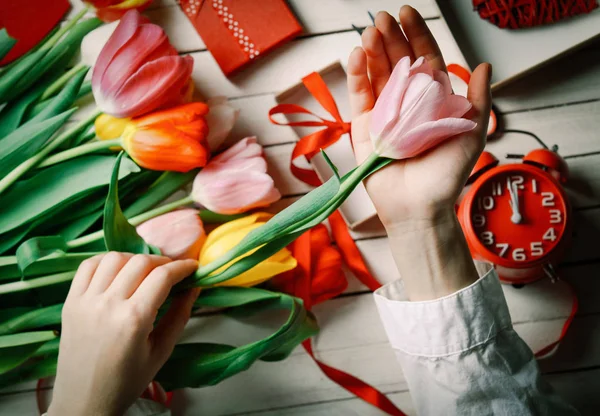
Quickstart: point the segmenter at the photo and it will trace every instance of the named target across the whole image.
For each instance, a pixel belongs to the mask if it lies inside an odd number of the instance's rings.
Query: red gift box
[[[265,53],[299,35],[302,29],[298,22],[283,0],[180,0],[180,6],[192,23],[224,73],[229,76]]]
[[[43,39],[60,21],[62,17],[66,14],[70,7],[69,0],[29,0],[25,1],[21,0],[2,0],[0,7],[0,28],[6,28],[9,35],[17,40],[16,44],[0,63],[0,65],[6,64],[23,55]]]

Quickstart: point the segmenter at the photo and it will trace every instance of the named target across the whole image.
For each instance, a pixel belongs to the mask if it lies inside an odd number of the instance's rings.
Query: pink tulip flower
[[[131,10],[124,15],[100,53],[94,67],[92,77],[92,90],[97,105],[103,112],[119,118],[139,116],[159,108],[182,104],[189,89],[193,60],[190,56],[180,57],[164,32],[159,26],[150,23],[135,10]]]
[[[136,228],[139,235],[143,238],[145,242],[160,249],[162,254],[173,259],[197,259],[201,249],[206,239],[206,234],[204,230],[203,225],[197,210],[193,209],[182,209],[167,213],[151,219],[143,223]]]
[[[267,174],[267,164],[262,155],[262,146],[258,144],[255,137],[249,137],[240,141],[222,153],[215,157],[199,172],[194,181],[191,196],[194,201],[215,212],[222,214],[235,214],[244,212],[254,208],[267,206],[281,198],[279,191],[275,188],[273,179]]]
[[[213,97],[207,101],[209,108],[209,113],[205,116],[209,130],[207,140],[209,147],[212,152],[217,152],[226,140],[232,130],[240,112],[238,109],[230,105],[226,97]]]
[[[413,157],[455,135],[471,130],[476,126],[475,122],[462,118],[472,106],[465,97],[452,94],[452,89],[448,76],[445,72],[433,69],[423,57],[418,58],[411,67],[409,57],[405,57],[396,64],[389,80],[378,99],[371,114],[370,133],[375,152],[380,156],[395,159],[403,159]]]

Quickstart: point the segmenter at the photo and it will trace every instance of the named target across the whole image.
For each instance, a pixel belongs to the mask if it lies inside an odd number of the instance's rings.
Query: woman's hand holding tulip
[[[401,29],[394,18],[381,11],[375,19],[375,27],[366,28],[362,36],[363,47],[353,51],[348,62],[348,80],[353,117],[352,128],[353,143],[358,162],[362,162],[376,149],[382,155],[395,158],[410,157],[404,160],[398,160],[366,179],[366,187],[388,232],[393,253],[408,294],[412,300],[433,299],[453,292],[477,280],[477,275],[471,257],[454,212],[454,205],[484,145],[491,101],[489,86],[491,68],[489,64],[481,64],[473,74],[467,97],[473,106],[469,108],[459,97],[451,98],[442,94],[447,80],[440,71],[445,71],[445,64],[438,46],[420,15],[412,7],[404,6],[400,12]],[[410,85],[398,85],[409,82],[406,76],[399,78],[398,73],[408,72],[408,62],[397,63],[407,56],[413,64],[417,57],[424,57],[429,70],[418,63],[410,70]],[[403,90],[403,99],[414,101],[398,104],[398,98],[385,97],[385,106],[374,104],[393,89]],[[404,116],[404,121],[387,124],[385,110]],[[418,145],[425,142],[432,148],[414,157],[410,152],[424,150]],[[435,139],[441,132],[454,137],[442,143]],[[433,82],[420,72],[431,71]],[[400,143],[394,143],[394,133],[402,133],[396,136]],[[438,112],[434,115],[428,114],[432,108]],[[459,119],[465,112],[468,120]]]
[[[52,402],[48,414],[52,416],[65,415],[122,415],[135,399],[140,396],[170,355],[190,315],[192,306],[199,293],[199,289],[193,289],[174,299],[168,311],[154,327],[158,309],[164,303],[172,286],[194,272],[198,263],[193,260],[172,261],[165,257],[110,252],[87,260],[81,264],[71,286],[62,314],[62,327],[57,375]]]

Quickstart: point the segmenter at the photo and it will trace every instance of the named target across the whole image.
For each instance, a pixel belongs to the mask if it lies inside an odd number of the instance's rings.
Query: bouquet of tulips
[[[192,58],[178,56],[162,30],[131,10],[118,23],[95,30],[82,43],[104,31],[112,34],[100,52],[81,51],[84,60],[93,66],[91,88],[99,110],[68,131],[39,139],[39,145],[0,174],[0,253],[14,253],[0,258],[0,386],[52,375],[56,369],[62,303],[76,269],[83,260],[106,250],[163,254],[173,258],[199,258],[199,270],[174,288],[174,292],[196,286],[204,288],[195,306],[226,307],[247,314],[264,310],[287,309],[290,317],[275,333],[257,342],[237,347],[218,344],[193,343],[179,344],[156,378],[168,389],[211,385],[248,368],[255,360],[283,360],[300,342],[317,333],[316,322],[295,297],[254,287],[276,275],[293,269],[297,263],[285,246],[332,214],[364,178],[395,160],[412,157],[454,135],[475,128],[474,122],[461,118],[471,107],[465,97],[453,96],[447,75],[432,69],[421,57],[411,66],[408,57],[399,62],[372,112],[370,130],[375,152],[352,171],[340,177],[332,163],[333,178],[274,216],[262,212],[244,213],[268,205],[281,197],[267,173],[261,146],[250,136],[211,158],[220,149],[237,113],[220,99],[211,103],[191,102]],[[88,69],[85,64],[62,79],[49,101],[81,89],[83,75]],[[164,200],[193,180],[191,192],[183,198]],[[224,223],[205,235],[204,223]],[[0,71],[0,87],[11,69]],[[12,96],[0,113],[16,104]],[[32,109],[39,105],[39,95],[31,100]],[[39,79],[23,95],[38,87]],[[28,125],[17,123],[16,132]],[[36,129],[22,136],[37,135]]]

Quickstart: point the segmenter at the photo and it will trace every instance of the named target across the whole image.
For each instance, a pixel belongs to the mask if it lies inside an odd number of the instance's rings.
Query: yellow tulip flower
[[[264,224],[271,216],[269,213],[260,212],[228,222],[216,228],[209,234],[201,251],[199,261],[201,265],[205,265],[217,259],[238,244],[248,233]],[[218,284],[215,286],[239,286],[250,287],[261,283],[276,275],[295,268],[297,264],[296,259],[292,256],[290,251],[285,248],[258,264],[252,268],[230,280]],[[240,258],[238,258],[227,264],[212,274],[220,273]],[[257,248],[241,257],[249,255],[258,249]]]

